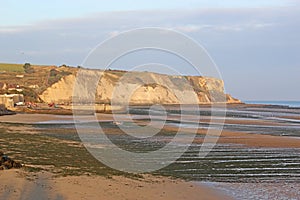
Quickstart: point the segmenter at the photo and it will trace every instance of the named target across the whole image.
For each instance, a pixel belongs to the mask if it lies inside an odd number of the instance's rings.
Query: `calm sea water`
[[[245,103],[254,104],[259,104],[274,105],[280,105],[284,106],[295,107],[300,108],[300,101],[245,101]]]

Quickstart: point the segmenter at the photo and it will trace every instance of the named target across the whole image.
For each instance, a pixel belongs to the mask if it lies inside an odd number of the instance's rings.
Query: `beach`
[[[0,188],[1,193],[0,198],[13,200],[26,199],[77,199],[88,200],[92,199],[117,200],[129,199],[127,200],[141,199],[152,200],[152,199],[175,200],[189,199],[194,200],[205,200],[232,199],[216,189],[211,189],[210,187],[173,179],[162,177],[145,176],[144,178],[137,180],[119,176],[108,178],[97,176],[81,176],[55,177],[49,173],[45,173],[29,174],[21,170],[13,170],[11,171],[4,171],[0,172],[0,177],[1,181]]]
[[[70,115],[28,114],[7,115],[0,118],[1,138],[0,145],[12,157],[24,164],[25,168],[17,171],[1,171],[0,176],[4,181],[1,187],[1,191],[14,191],[10,185],[12,180],[18,180],[17,189],[14,193],[16,198],[21,195],[24,185],[33,185],[44,188],[52,199],[100,199],[124,199],[225,199],[266,199],[270,196],[274,199],[296,199],[300,195],[298,190],[300,177],[300,123],[299,118],[300,110],[295,108],[244,105],[238,106],[228,106],[226,116],[224,120],[218,113],[211,117],[208,106],[202,106],[200,110],[200,117],[196,117],[192,107],[184,111],[184,118],[179,117],[183,114],[178,113],[178,107],[173,106],[167,107],[167,117],[159,134],[150,138],[134,140],[124,134],[121,129],[128,131],[134,131],[136,124],[142,127],[148,125],[147,130],[159,127],[163,117],[160,110],[151,110],[151,114],[147,113],[148,107],[132,107],[129,115],[122,113],[117,113],[117,118],[111,114],[102,114],[78,116],[74,118]],[[187,151],[171,165],[157,171],[138,176],[117,171],[109,168],[93,158],[85,149],[77,133],[75,123],[92,130],[95,124],[99,124],[112,142],[129,151],[144,151],[157,150],[172,141],[176,143],[174,148],[190,145]],[[200,147],[215,141],[217,143],[204,158],[199,158],[198,152]],[[221,124],[223,128],[218,138],[210,138],[204,143],[207,130],[219,127]],[[85,144],[85,147],[97,150],[104,147],[100,144]],[[196,133],[193,143],[189,144],[186,136]],[[174,136],[179,129],[184,134],[174,140]]]
[[[175,1],[144,0],[136,1],[69,1],[2,1],[0,38],[0,200],[185,200],[300,200],[300,77],[299,55],[300,50],[299,35],[300,1],[293,0],[257,1],[219,1],[197,0]]]

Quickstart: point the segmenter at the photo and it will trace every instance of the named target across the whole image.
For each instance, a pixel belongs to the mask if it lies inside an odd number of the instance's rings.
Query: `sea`
[[[300,101],[244,101],[245,103],[250,104],[259,104],[272,105],[287,106],[291,107],[292,108],[300,108]]]

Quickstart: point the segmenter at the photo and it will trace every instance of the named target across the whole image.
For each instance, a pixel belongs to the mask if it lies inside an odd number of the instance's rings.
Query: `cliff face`
[[[130,96],[129,100],[130,104],[138,105],[145,104],[176,104],[184,102],[185,103],[195,103],[195,97],[198,103],[208,104],[216,102],[239,103],[241,102],[227,94],[224,94],[224,82],[218,79],[205,77],[183,76],[171,76],[146,72],[128,72],[128,73],[121,71],[108,71],[104,72],[97,72],[101,75],[96,92],[96,103],[111,103],[112,98],[120,103],[125,100],[125,96]],[[59,81],[48,88],[39,96],[44,102],[65,103],[71,103],[73,94],[74,84],[76,80],[76,76],[73,74],[64,77]],[[95,71],[87,71],[87,73],[95,73]],[[87,80],[81,80],[88,82],[88,78]]]
[[[52,86],[48,88],[40,95],[39,96],[43,101],[49,103],[53,102],[58,103],[64,103],[71,102],[73,93],[73,88],[75,81],[75,75],[64,76],[59,82],[53,84]]]

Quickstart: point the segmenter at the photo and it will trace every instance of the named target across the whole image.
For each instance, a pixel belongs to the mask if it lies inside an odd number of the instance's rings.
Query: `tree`
[[[25,63],[23,66],[23,67],[25,70],[30,68],[31,66],[31,64],[29,63]]]
[[[25,63],[23,67],[26,74],[27,73],[34,73],[35,72],[30,63]]]

